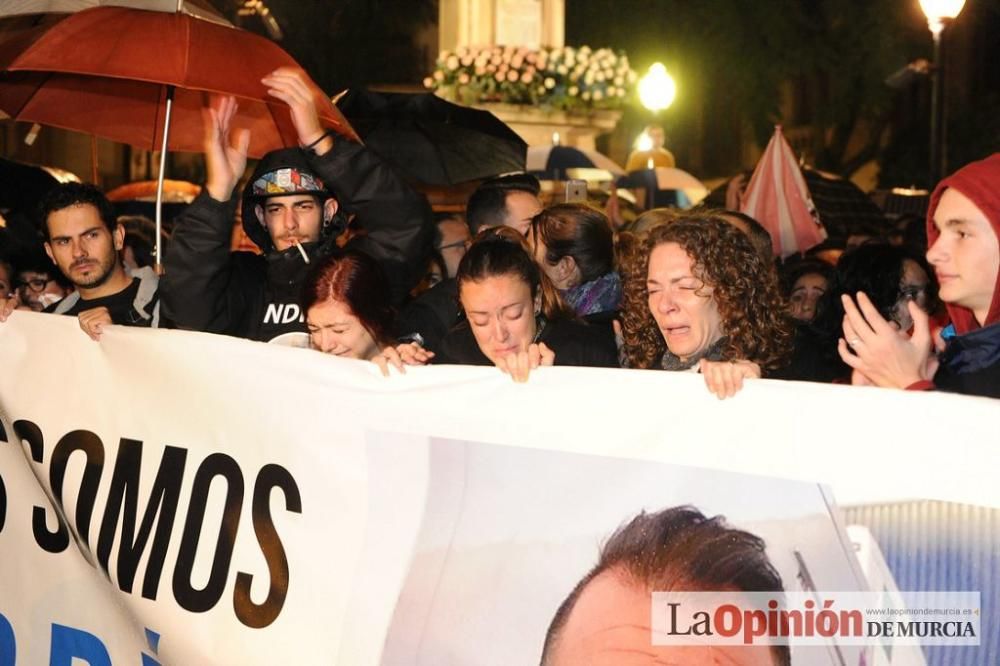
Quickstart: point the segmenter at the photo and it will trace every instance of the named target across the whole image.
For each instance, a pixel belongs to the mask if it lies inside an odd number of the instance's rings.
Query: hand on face
[[[527,381],[531,370],[541,366],[553,366],[555,357],[555,353],[543,343],[533,343],[525,350],[512,353],[497,359],[496,366],[505,373],[510,375],[515,382],[522,383]]]
[[[936,368],[936,360],[931,357],[932,341],[927,314],[911,301],[906,303],[914,325],[913,335],[899,331],[882,317],[866,295],[858,292],[856,305],[849,295],[841,296],[845,314],[842,326],[844,335],[838,342],[838,352],[844,362],[874,385],[885,387],[905,388],[919,381],[931,379]]]
[[[494,364],[511,354],[526,351],[537,333],[536,308],[541,306],[533,299],[530,286],[518,276],[504,274],[491,276],[478,281],[463,282],[460,291],[460,300],[476,342],[483,354]]]

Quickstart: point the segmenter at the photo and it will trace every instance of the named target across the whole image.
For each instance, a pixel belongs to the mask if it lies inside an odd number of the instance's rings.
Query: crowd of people
[[[483,181],[470,197],[464,215],[435,216],[425,197],[413,190],[389,164],[360,144],[333,135],[321,126],[306,81],[295,71],[281,69],[263,80],[274,96],[290,105],[300,146],[266,154],[239,190],[247,163],[248,132],[233,130],[236,100],[220,98],[207,113],[206,182],[199,197],[177,218],[171,238],[156,239],[134,222],[118,220],[104,195],[95,186],[70,183],[53,187],[37,205],[40,245],[50,261],[0,256],[0,322],[16,308],[77,316],[85,333],[98,340],[106,324],[180,328],[293,345],[378,364],[384,373],[430,363],[493,365],[522,382],[539,366],[566,365],[701,372],[714,395],[729,398],[753,377],[834,382],[1000,397],[1000,153],[965,167],[939,183],[931,199],[923,249],[876,239],[842,253],[835,266],[812,255],[777,264],[766,229],[737,211],[654,209],[618,229],[600,209],[581,202],[543,206],[538,180],[522,172]],[[261,252],[232,252],[232,226],[237,219]],[[166,243],[163,275],[151,269],[149,245]]]

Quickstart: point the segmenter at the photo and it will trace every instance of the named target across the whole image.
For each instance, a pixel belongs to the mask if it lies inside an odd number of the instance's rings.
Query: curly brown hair
[[[772,267],[764,262],[745,234],[721,218],[707,214],[689,215],[651,230],[642,242],[623,234],[620,240],[619,257],[623,284],[622,325],[624,342],[623,357],[629,368],[656,368],[667,346],[649,310],[645,280],[649,257],[654,248],[665,243],[676,243],[693,259],[695,275],[711,287],[728,341],[723,351],[724,360],[750,360],[767,369],[777,369],[786,362],[791,352],[792,326]]]
[[[646,211],[616,236],[616,265],[622,284],[623,298],[619,319],[622,329],[623,345],[619,352],[619,360],[623,367],[652,368],[666,350],[665,342],[645,304],[648,300],[646,283],[647,277],[648,251],[645,246],[645,238],[653,228],[676,221],[683,212],[673,208],[657,208]],[[626,303],[636,303],[637,307],[627,307]]]
[[[648,253],[643,235],[627,231],[619,233],[616,251],[616,257],[623,294],[619,318],[621,324],[623,344],[619,353],[619,360],[623,367],[638,368],[653,368],[666,350],[666,344],[649,310],[646,283],[647,277]]]

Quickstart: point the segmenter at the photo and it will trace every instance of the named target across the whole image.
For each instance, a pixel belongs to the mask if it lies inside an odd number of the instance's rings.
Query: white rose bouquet
[[[442,51],[437,59],[435,71],[424,80],[424,86],[466,103],[497,102],[532,105],[567,111],[620,108],[633,91],[637,78],[624,52],[615,52],[609,49],[592,50],[589,46],[530,49],[524,47],[493,46],[489,47],[461,47],[455,51]]]

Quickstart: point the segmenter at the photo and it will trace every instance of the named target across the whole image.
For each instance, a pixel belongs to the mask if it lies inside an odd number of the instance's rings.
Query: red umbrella
[[[15,119],[84,132],[149,150],[201,152],[204,132],[202,114],[210,93],[236,96],[240,107],[233,126],[251,130],[250,156],[259,157],[273,149],[297,144],[298,138],[286,103],[268,95],[261,78],[281,67],[299,68],[296,62],[277,45],[258,35],[199,19],[185,13],[167,13],[118,7],[98,7],[71,14],[56,23],[18,33],[0,44],[0,109]],[[314,85],[314,98],[322,124],[356,140],[354,131],[324,93]],[[161,156],[160,178],[165,175]]]
[[[120,186],[106,193],[108,200],[112,202],[140,201],[145,202],[155,201],[158,181],[148,180],[144,181],[135,181]],[[164,201],[187,204],[191,203],[201,190],[201,186],[186,181],[172,180],[164,180],[162,197]]]
[[[226,25],[233,25],[207,0],[5,0],[4,7],[0,9],[0,16],[12,16],[28,14],[53,13],[72,13],[98,6],[119,6],[165,12],[183,12],[207,20]]]
[[[252,130],[250,156],[258,157],[271,150],[295,144],[298,139],[286,104],[269,96],[261,78],[280,67],[298,67],[295,60],[274,43],[255,34],[195,18],[187,14],[146,11],[117,7],[97,7],[66,16],[55,24],[21,33],[0,45],[0,108],[13,118],[88,133],[150,150],[161,149],[167,99],[174,88],[168,150],[201,152],[203,139],[202,110],[209,92],[238,97],[241,107],[233,125]],[[324,125],[356,139],[349,124],[318,87],[313,94]]]
[[[780,126],[776,126],[775,133],[757,164],[742,200],[741,211],[756,219],[770,232],[775,255],[783,257],[807,250],[826,239],[826,233],[820,222],[809,191],[791,148],[781,133]]]

